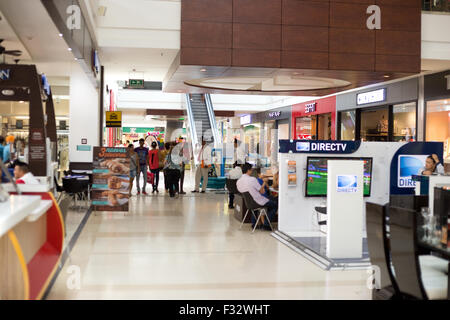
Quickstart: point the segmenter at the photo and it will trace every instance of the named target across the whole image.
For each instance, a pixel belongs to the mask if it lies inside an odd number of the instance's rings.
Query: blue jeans
[[[278,204],[272,200],[270,200],[263,206],[266,208],[267,214],[271,223],[275,220],[278,209]],[[269,227],[269,223],[266,218],[263,225]],[[256,222],[256,221],[252,214],[252,224],[253,226]]]
[[[137,188],[138,192],[140,192],[140,180],[141,172],[144,180],[143,187],[143,191],[144,193],[146,189],[147,179],[147,166],[145,165],[140,165],[140,169],[138,173],[137,171],[137,176],[136,180]]]

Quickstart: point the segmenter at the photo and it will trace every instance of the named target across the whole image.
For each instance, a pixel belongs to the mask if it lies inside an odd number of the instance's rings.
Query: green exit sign
[[[131,88],[138,88],[143,89],[144,87],[144,80],[138,79],[131,79],[130,78],[128,87]]]

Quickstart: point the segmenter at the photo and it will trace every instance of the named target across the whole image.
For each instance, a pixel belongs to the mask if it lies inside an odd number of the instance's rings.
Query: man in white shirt
[[[14,170],[14,174],[16,181],[17,184],[40,184],[39,182],[29,170],[29,168],[28,164],[21,162],[17,162],[15,165]]]
[[[202,146],[197,154],[197,158],[198,164],[196,169],[195,178],[195,190],[191,191],[198,194],[200,185],[201,178],[203,177],[202,189],[201,193],[205,193],[206,191],[208,180],[208,173],[212,163],[212,148],[207,145],[205,140],[202,137]]]
[[[237,180],[241,178],[243,174],[240,165],[237,163],[239,162],[235,162],[233,166],[233,169],[229,171],[228,175],[228,179],[231,180]],[[229,193],[229,209],[234,209],[234,197],[235,197],[234,193],[230,192]],[[234,181],[231,183],[235,183]]]
[[[259,205],[268,209],[267,211],[270,221],[274,221],[275,216],[278,209],[278,205],[273,201],[263,196],[268,186],[267,180],[261,185],[256,178],[252,176],[252,165],[248,163],[245,163],[242,168],[243,175],[237,182],[237,188],[240,193],[249,192],[255,202]],[[271,230],[269,223],[265,220],[264,227],[265,230]],[[253,228],[255,223],[253,215],[252,214],[252,218]]]

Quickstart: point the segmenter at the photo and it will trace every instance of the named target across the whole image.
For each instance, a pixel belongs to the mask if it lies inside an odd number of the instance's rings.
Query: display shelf
[[[20,223],[32,212],[35,207],[39,206],[40,200],[41,202],[41,197],[37,196],[11,196],[8,201],[0,204],[0,238],[6,234],[10,230]]]

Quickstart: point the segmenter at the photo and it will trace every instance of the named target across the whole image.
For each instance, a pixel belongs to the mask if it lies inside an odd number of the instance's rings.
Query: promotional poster
[[[94,157],[93,161],[94,167],[93,171],[92,202],[93,200],[94,211],[127,211],[129,210],[130,160],[129,155],[126,148],[94,147]]]

